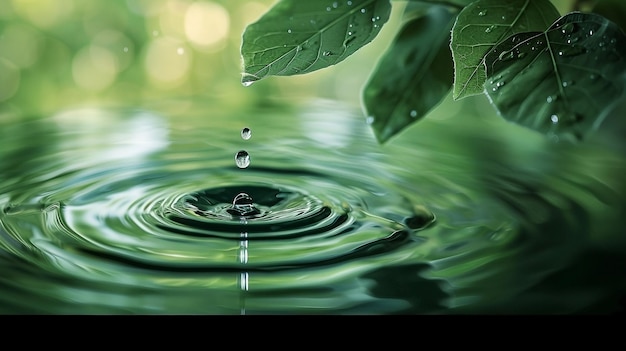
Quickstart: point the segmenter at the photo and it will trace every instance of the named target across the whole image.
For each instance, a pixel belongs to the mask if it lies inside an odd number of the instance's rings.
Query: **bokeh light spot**
[[[218,45],[226,39],[229,33],[230,22],[230,18],[227,10],[219,4],[211,2],[194,2],[188,8],[186,12],[184,24],[185,28],[185,34],[190,42],[201,47],[212,47]]]
[[[149,43],[146,50],[145,63],[145,69],[151,81],[160,87],[169,88],[178,86],[186,80],[191,64],[191,53],[186,50],[184,44],[179,40],[169,37],[159,37]],[[184,55],[179,54],[179,48],[183,50]]]

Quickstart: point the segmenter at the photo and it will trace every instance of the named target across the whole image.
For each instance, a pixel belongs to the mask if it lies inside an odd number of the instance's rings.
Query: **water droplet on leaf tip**
[[[255,82],[253,81],[249,80],[251,81],[243,81],[242,84],[244,87],[248,87],[252,85]]]

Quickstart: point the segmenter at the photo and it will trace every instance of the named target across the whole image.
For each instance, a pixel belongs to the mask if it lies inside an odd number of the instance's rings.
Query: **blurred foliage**
[[[243,104],[268,104],[272,98],[287,99],[313,97],[338,98],[358,104],[360,87],[366,78],[357,67],[372,65],[381,49],[387,45],[385,40],[351,59],[352,66],[287,81],[268,81],[249,89],[243,87],[240,82],[242,69],[240,56],[241,36],[246,26],[260,17],[275,2],[271,0],[241,1],[216,0],[210,1],[178,0],[122,0],[118,1],[96,0],[6,0],[0,7],[0,117],[46,114],[63,108],[86,106],[140,106],[144,103],[168,101],[183,98],[219,101],[226,106],[239,106]]]

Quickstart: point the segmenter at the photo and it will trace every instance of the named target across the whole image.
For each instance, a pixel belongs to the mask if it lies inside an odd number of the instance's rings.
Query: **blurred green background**
[[[87,106],[136,106],[144,103],[182,97],[206,100],[218,100],[224,105],[263,104],[270,97],[286,99],[309,97],[338,99],[354,105],[360,105],[360,91],[380,56],[393,38],[398,27],[404,1],[395,1],[391,19],[376,39],[341,64],[303,76],[271,78],[245,89],[240,83],[241,65],[240,51],[241,36],[246,26],[258,18],[274,4],[274,0],[216,0],[212,1],[168,0],[5,0],[0,7],[0,118],[5,119],[18,116],[46,115],[60,109]],[[553,1],[562,12],[568,11],[572,0]]]

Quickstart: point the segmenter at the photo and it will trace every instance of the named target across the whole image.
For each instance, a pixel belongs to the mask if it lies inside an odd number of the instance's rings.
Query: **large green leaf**
[[[256,22],[249,25],[243,34],[241,51],[244,69],[241,83],[248,85],[267,76],[287,76],[307,73],[333,65],[343,60],[374,39],[389,18],[391,7],[389,0],[317,0],[313,1],[295,0],[282,0],[276,4]]]
[[[420,119],[441,101],[450,90],[453,80],[453,63],[449,48],[450,32],[456,13],[439,6],[434,6],[424,16],[415,18],[409,21],[401,28],[392,44],[378,63],[374,72],[370,77],[363,91],[363,100],[368,119],[378,141],[383,143],[411,124]]]
[[[452,36],[450,45],[455,65],[454,76],[453,98],[457,100],[469,96],[483,93],[484,85],[486,78],[484,63],[485,56],[491,51],[494,46],[506,38],[516,33],[534,31],[544,31],[560,16],[556,8],[547,0],[478,0],[464,8],[459,14],[452,30]]]
[[[522,33],[514,35],[496,47],[486,56],[486,63],[488,79],[484,88],[492,102],[504,118],[535,130],[563,137],[580,139],[585,133],[597,127],[610,107],[623,93],[626,75],[626,37],[619,27],[598,14],[574,12],[562,17],[543,33]]]

